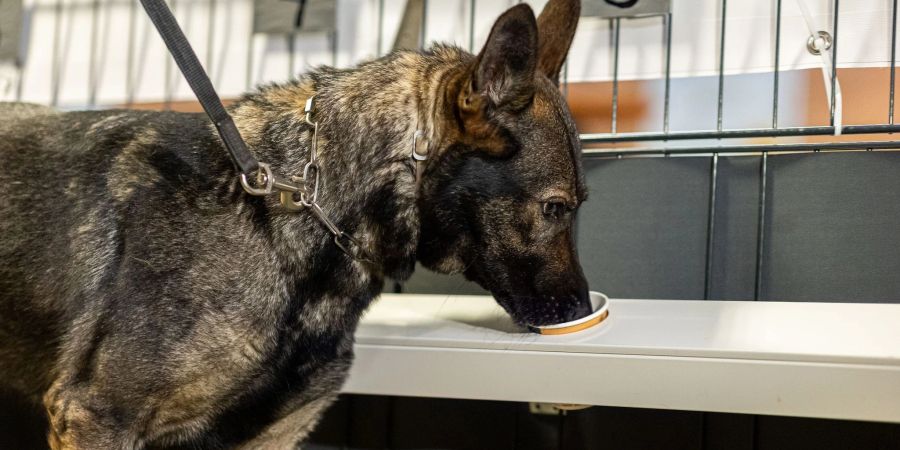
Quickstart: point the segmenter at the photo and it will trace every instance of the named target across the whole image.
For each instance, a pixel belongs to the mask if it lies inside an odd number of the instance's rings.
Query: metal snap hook
[[[251,186],[246,173],[240,173],[240,181],[243,188],[248,194],[256,196],[263,196],[271,194],[273,191],[273,187],[275,182],[275,178],[268,163],[258,162],[257,179],[261,174],[263,178],[261,183],[265,186],[262,188],[258,188]]]

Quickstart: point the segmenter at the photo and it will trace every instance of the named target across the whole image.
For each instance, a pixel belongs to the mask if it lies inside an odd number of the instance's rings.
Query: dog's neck
[[[474,56],[456,48],[439,46],[427,52],[397,52],[349,70],[321,68],[287,84],[267,86],[242,98],[232,108],[236,123],[247,143],[258,159],[271,164],[275,171],[285,176],[300,175],[308,158],[311,139],[310,127],[304,123],[306,98],[315,95],[314,119],[319,125],[318,155],[324,180],[319,197],[320,203],[342,229],[356,237],[378,261],[377,267],[356,267],[362,278],[387,276],[400,280],[408,278],[414,268],[419,226],[415,161],[411,157],[414,132],[423,130],[430,143],[429,153],[438,153],[443,121],[435,116],[447,111],[446,85],[469,66]],[[310,247],[332,246],[323,227],[306,211],[291,213],[280,210],[274,198],[268,200],[275,234],[286,252],[308,259]]]

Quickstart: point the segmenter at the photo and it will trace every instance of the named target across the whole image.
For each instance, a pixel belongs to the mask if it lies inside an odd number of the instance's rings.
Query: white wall
[[[70,107],[117,104],[129,101],[153,101],[188,99],[193,97],[136,0],[25,0],[25,60],[20,96],[24,100]],[[378,55],[378,0],[339,0],[337,50],[333,55],[328,34],[310,34],[297,36],[292,68],[285,36],[251,36],[252,0],[169,0],[174,10],[223,97],[233,97],[259,82],[282,80],[318,64],[348,65]],[[674,12],[672,74],[676,77],[708,75],[717,73],[721,2],[709,0],[672,0]],[[725,71],[730,74],[772,71],[774,55],[774,0],[733,0],[728,2],[726,38]],[[841,67],[889,65],[891,0],[841,2],[839,60]],[[664,64],[664,30],[661,17],[621,21],[620,77],[624,79],[660,78]],[[612,79],[611,22],[605,19],[583,18],[570,57],[568,76],[571,81]],[[469,48],[470,0],[431,0],[428,4],[427,39],[450,42]],[[806,52],[807,28],[795,0],[783,0],[781,69],[819,67],[822,61]],[[475,49],[484,41],[495,17],[517,0],[475,1]],[[381,52],[391,45],[406,1],[386,0]],[[806,0],[813,12],[816,29],[831,29],[830,0]],[[16,99],[15,83],[0,82],[0,99]],[[0,79],[12,77],[9,68],[0,67]],[[528,2],[538,11],[545,1]]]

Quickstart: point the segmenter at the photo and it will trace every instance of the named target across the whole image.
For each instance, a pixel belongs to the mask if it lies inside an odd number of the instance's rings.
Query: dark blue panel
[[[762,299],[792,301],[888,302],[900,302],[900,153],[875,152],[769,156],[768,197]]]
[[[757,243],[760,167],[760,157],[739,156],[737,157],[720,157],[718,166],[716,211],[715,218],[712,273],[710,299],[723,300],[753,300],[754,295]]]
[[[592,289],[620,298],[701,299],[704,293],[710,166],[710,158],[672,158],[588,159],[585,164],[586,176],[590,191],[589,198],[579,212],[577,235],[581,260]]]

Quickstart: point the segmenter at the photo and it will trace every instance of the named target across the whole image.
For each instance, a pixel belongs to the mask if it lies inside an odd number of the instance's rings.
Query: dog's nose
[[[564,314],[564,321],[566,322],[579,319],[592,313],[593,309],[590,302],[590,296],[589,292],[586,288],[582,290],[580,289],[575,296],[575,306]]]

